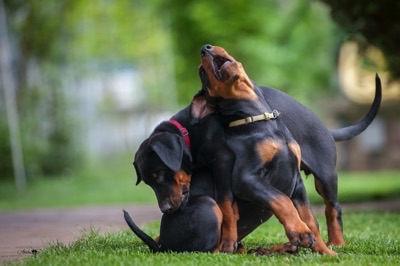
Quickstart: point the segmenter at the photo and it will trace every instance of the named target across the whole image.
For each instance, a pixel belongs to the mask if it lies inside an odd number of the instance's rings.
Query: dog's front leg
[[[226,196],[219,206],[220,206],[222,213],[223,217],[222,224],[222,234],[219,248],[220,252],[230,253],[234,252],[235,246],[237,239],[237,223],[239,215],[237,205],[229,196]]]
[[[239,218],[239,213],[237,205],[234,201],[234,198],[232,190],[232,170],[234,157],[230,150],[226,147],[220,147],[214,155],[216,156],[213,165],[213,175],[216,182],[216,201],[222,212],[222,218],[221,239],[219,247],[220,252],[232,253],[234,251],[237,240],[237,222]]]
[[[313,233],[309,227],[301,220],[300,216],[291,199],[283,193],[273,187],[273,186],[255,181],[261,179],[257,178],[248,178],[245,182],[236,182],[233,187],[234,189],[234,195],[239,199],[246,200],[262,206],[267,210],[269,210],[276,216],[280,223],[284,226],[287,237],[292,245],[311,248],[315,242],[315,238]]]

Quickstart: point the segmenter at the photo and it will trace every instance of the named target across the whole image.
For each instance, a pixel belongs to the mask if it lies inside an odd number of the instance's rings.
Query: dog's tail
[[[379,110],[381,102],[382,97],[382,93],[381,82],[377,73],[376,75],[375,81],[376,87],[375,96],[372,104],[366,116],[355,124],[350,126],[338,129],[331,129],[330,131],[333,137],[336,142],[341,141],[348,140],[360,134],[369,126],[376,116]]]
[[[160,248],[158,244],[148,235],[139,228],[133,221],[129,214],[124,210],[123,209],[124,217],[124,218],[130,228],[134,233],[134,234],[142,240],[149,248],[153,253],[158,252],[160,252]]]

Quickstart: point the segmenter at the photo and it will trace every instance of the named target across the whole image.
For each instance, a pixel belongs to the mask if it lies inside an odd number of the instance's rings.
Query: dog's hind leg
[[[324,242],[320,234],[319,227],[318,223],[313,214],[309,203],[305,187],[303,182],[299,174],[297,181],[295,190],[292,196],[292,200],[299,214],[300,218],[304,221],[314,234],[315,238],[315,243],[312,250],[321,254],[332,255],[336,255],[337,253],[328,248]]]
[[[329,174],[325,173],[321,175],[314,174],[315,178],[315,186],[318,193],[323,197],[325,205],[325,213],[328,232],[328,245],[343,246],[345,243],[343,234],[342,211],[337,197],[338,191],[337,175],[336,170]]]

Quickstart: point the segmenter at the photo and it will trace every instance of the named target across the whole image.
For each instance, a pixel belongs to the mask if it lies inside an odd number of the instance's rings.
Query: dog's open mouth
[[[213,58],[213,62],[214,74],[218,80],[222,80],[221,79],[223,76],[223,70],[224,66],[227,66],[232,61],[227,58],[220,56],[214,56]]]

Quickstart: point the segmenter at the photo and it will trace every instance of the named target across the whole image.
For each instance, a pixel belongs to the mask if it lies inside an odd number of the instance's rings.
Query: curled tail
[[[134,233],[134,234],[142,240],[149,248],[152,252],[159,252],[161,251],[159,246],[156,241],[155,241],[148,235],[139,228],[133,221],[129,214],[124,210],[123,209],[124,217],[124,218],[130,228]]]
[[[366,116],[355,124],[350,126],[338,129],[331,129],[330,131],[333,137],[336,142],[341,141],[348,140],[360,134],[369,126],[376,116],[379,110],[381,102],[382,97],[382,93],[381,82],[377,73],[376,75],[375,81],[376,87],[375,96],[372,104]]]

